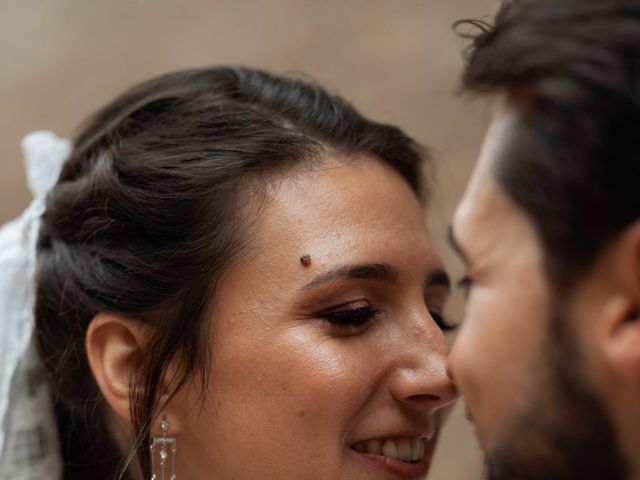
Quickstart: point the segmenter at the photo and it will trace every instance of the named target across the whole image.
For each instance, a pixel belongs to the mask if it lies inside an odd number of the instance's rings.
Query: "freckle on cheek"
[[[305,417],[306,413],[304,410],[301,410],[299,413],[299,417],[301,418]]]
[[[311,265],[311,259],[310,255],[306,254],[300,257],[300,262],[302,266],[307,267]]]

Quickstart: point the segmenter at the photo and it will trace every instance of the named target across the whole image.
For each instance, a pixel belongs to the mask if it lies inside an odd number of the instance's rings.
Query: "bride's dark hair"
[[[323,157],[359,153],[371,155],[395,168],[423,201],[426,197],[422,169],[423,151],[399,129],[367,120],[342,99],[309,82],[272,75],[261,71],[233,66],[182,71],[167,74],[135,86],[91,117],[75,139],[74,149],[48,199],[39,244],[36,314],[36,338],[41,358],[52,380],[65,465],[65,479],[109,479],[117,477],[136,453],[144,478],[151,478],[148,454],[149,429],[159,408],[157,390],[170,361],[179,364],[174,392],[196,371],[204,392],[207,382],[209,352],[207,343],[211,306],[223,273],[247,248],[246,228],[259,211],[245,206],[257,205],[268,175],[277,175],[305,162],[322,161]],[[105,404],[90,371],[85,349],[86,328],[98,312],[110,312],[140,321],[148,327],[149,336],[131,378],[132,443],[129,455],[118,450],[107,429]]]

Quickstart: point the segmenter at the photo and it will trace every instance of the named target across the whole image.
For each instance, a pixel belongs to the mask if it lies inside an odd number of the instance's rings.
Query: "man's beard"
[[[506,430],[497,444],[487,456],[485,470],[486,480],[622,480],[627,479],[627,468],[617,442],[615,430],[595,391],[586,378],[581,355],[566,317],[562,314],[560,309],[554,309],[555,313],[551,315],[541,368],[546,380],[536,388],[526,411],[520,413]]]

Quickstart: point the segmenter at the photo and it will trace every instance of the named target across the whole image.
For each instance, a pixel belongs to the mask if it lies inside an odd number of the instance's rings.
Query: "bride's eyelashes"
[[[334,325],[340,327],[351,328],[363,326],[385,311],[382,309],[374,309],[367,305],[360,305],[362,306],[347,307],[333,310],[321,313],[319,316]]]
[[[429,312],[431,316],[440,329],[444,332],[448,332],[453,331],[457,329],[459,325],[451,322],[443,315],[437,312],[430,310]]]
[[[321,313],[319,317],[329,322],[334,326],[346,328],[353,328],[362,327],[379,315],[384,313],[384,309],[375,309],[367,305],[349,307],[336,309]],[[428,310],[431,316],[440,329],[446,332],[457,329],[457,325],[451,323],[440,313],[432,310]]]

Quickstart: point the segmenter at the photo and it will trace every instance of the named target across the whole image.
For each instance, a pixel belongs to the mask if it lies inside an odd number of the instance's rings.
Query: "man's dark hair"
[[[484,28],[474,40],[463,76],[464,89],[482,93],[505,93],[510,99],[521,99],[523,107],[515,132],[494,171],[497,182],[510,198],[532,218],[545,252],[549,276],[555,288],[569,289],[608,242],[640,216],[640,2],[635,0],[512,0],[504,3],[492,26],[471,22]]]

